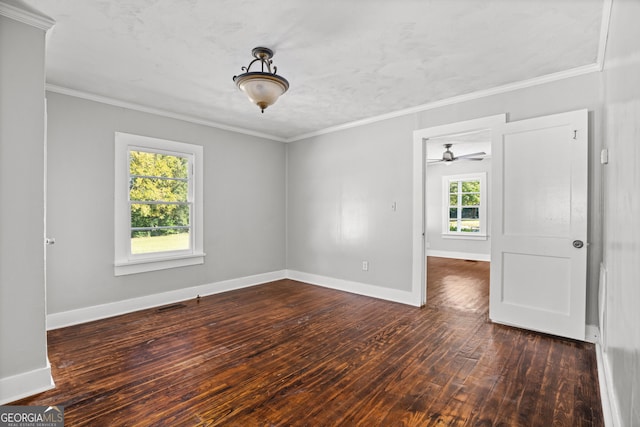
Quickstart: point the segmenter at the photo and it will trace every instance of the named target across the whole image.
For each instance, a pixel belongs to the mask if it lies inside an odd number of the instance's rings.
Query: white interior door
[[[586,110],[572,112],[507,123],[493,129],[492,152],[493,175],[492,236],[490,300],[490,317],[492,321],[580,340],[585,340],[587,225],[587,192],[588,114]]]

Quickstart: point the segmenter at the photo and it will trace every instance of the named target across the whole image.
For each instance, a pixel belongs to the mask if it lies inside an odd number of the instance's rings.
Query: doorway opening
[[[436,138],[487,129],[491,131],[492,173],[490,186],[492,193],[490,218],[491,236],[489,314],[491,321],[578,340],[585,340],[587,257],[586,245],[588,218],[588,110],[584,109],[506,123],[506,114],[414,131],[414,223],[413,292],[424,306],[427,302],[427,250],[433,250],[433,244],[427,248],[428,207],[426,201],[429,190],[426,186],[429,167],[425,157],[428,141]],[[471,216],[457,215],[457,236],[463,231],[475,232],[473,225],[459,226]],[[447,142],[442,160],[451,160],[456,154],[447,153]],[[459,210],[471,207],[461,204],[454,207]],[[461,181],[450,179],[451,184],[461,185]]]
[[[489,262],[491,258],[490,233],[491,169],[492,129],[504,124],[507,119],[505,114],[423,129],[414,132],[414,216],[414,231],[421,230],[421,235],[414,237],[414,288],[419,287],[422,305],[429,304],[461,305],[488,313],[489,297]],[[479,290],[463,297],[464,277],[471,283],[479,284]],[[471,279],[469,273],[472,265],[477,268],[479,277]],[[427,295],[433,292],[434,302],[428,301]],[[456,294],[460,300],[456,303],[452,299]],[[434,269],[432,277],[428,271]]]
[[[429,306],[453,308],[488,315],[489,307],[489,265],[491,249],[489,237],[490,211],[489,207],[491,196],[489,185],[491,178],[491,129],[482,129],[438,136],[426,139],[425,144],[426,159],[425,164],[425,222],[426,282]]]

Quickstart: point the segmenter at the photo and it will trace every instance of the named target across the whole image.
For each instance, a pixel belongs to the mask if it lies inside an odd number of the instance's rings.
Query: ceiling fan
[[[484,152],[479,152],[457,156],[457,158],[450,149],[454,144],[448,143],[443,145],[445,150],[442,155],[442,159],[427,159],[428,163],[445,162],[451,162],[459,160],[465,160],[480,161],[484,158],[476,156],[483,156],[487,154]]]

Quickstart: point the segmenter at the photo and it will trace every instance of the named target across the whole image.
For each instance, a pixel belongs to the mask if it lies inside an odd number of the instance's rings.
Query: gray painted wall
[[[56,245],[50,248],[47,273],[48,313],[55,313],[258,274],[285,269],[285,145],[280,143],[59,94],[47,92],[48,110],[48,234],[56,238]],[[117,131],[202,145],[204,149],[204,250],[207,255],[202,265],[115,277],[113,269],[114,253],[114,135]]]
[[[288,269],[372,285],[407,291],[411,291],[412,231],[412,134],[415,120],[410,115],[288,144]],[[362,271],[362,261],[369,261],[369,271]],[[396,210],[391,209],[396,202]]]
[[[606,283],[606,313],[602,334],[603,346],[606,350],[605,359],[612,375],[616,404],[622,426],[640,426],[640,293],[640,229],[637,225],[640,213],[640,50],[638,42],[640,38],[640,2],[624,1],[614,1],[603,76],[604,88],[604,142],[609,151],[609,163],[604,167],[604,264],[608,273]]]
[[[601,81],[597,72],[550,83],[441,107],[360,127],[312,137],[288,145],[288,245],[287,268],[345,280],[356,281],[399,290],[411,290],[411,276],[412,134],[414,130],[499,114],[507,113],[510,121],[587,108],[590,112],[589,162],[590,206],[587,324],[597,324],[598,267],[601,259],[601,203],[599,154],[601,145]],[[355,215],[363,222],[357,236],[348,237],[348,221]],[[367,273],[361,270],[361,260],[371,261],[371,269]],[[393,201],[398,201],[398,210],[392,213],[390,206]]]
[[[45,32],[34,27],[0,16],[0,198],[2,206],[0,210],[0,381],[9,377],[47,368],[45,319],[44,244],[44,65]],[[4,390],[0,384],[0,401],[15,390]]]
[[[458,253],[465,253],[483,255],[490,257],[491,250],[490,241],[491,230],[490,226],[491,204],[491,158],[486,158],[479,162],[465,161],[452,162],[451,164],[442,164],[428,165],[426,172],[426,213],[427,255],[431,251],[438,251]],[[458,239],[448,239],[442,237],[443,206],[443,197],[442,176],[465,174],[485,171],[486,175],[485,189],[486,197],[483,202],[487,207],[487,232],[488,238],[484,240]]]

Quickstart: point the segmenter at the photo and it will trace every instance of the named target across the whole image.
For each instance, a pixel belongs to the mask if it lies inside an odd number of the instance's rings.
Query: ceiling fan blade
[[[443,160],[441,159],[427,159],[427,163],[432,163],[443,162]]]
[[[486,153],[484,152],[479,152],[475,153],[467,154],[456,157],[456,159],[463,159],[473,157],[486,155]]]
[[[459,158],[455,160],[472,161],[481,161],[485,159],[483,158],[473,158],[466,157],[462,158]]]

